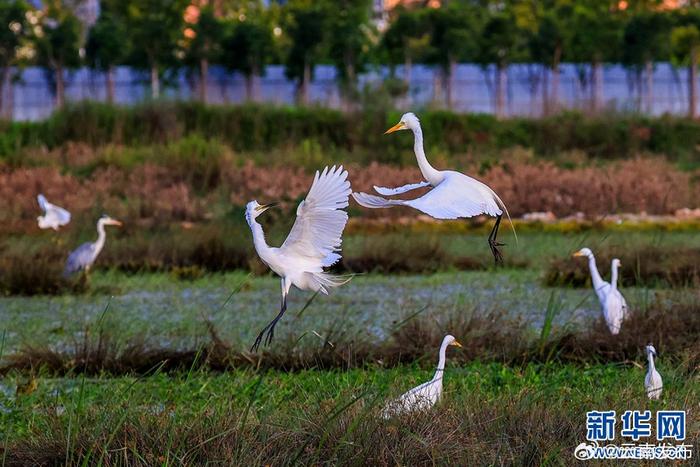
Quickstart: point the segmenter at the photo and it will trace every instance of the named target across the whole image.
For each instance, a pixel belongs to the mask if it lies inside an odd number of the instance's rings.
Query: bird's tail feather
[[[349,282],[354,276],[352,275],[336,275],[324,272],[314,272],[316,273],[311,273],[315,282],[317,283],[319,289],[322,293],[327,294],[327,288],[332,288],[341,286]]]

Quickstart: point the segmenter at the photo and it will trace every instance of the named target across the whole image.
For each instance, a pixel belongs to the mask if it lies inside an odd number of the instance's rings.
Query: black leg
[[[285,313],[287,308],[286,297],[285,295],[282,300],[281,310],[275,318],[271,322],[266,325],[257,337],[254,343],[251,348],[251,352],[258,350],[264,336],[267,331],[268,334],[266,340],[265,345],[269,345],[271,343],[274,333],[274,328],[277,323]]]
[[[489,235],[488,240],[489,246],[494,257],[495,263],[497,266],[503,264],[503,258],[501,253],[498,247],[506,245],[503,243],[497,242],[497,236],[501,220],[502,220],[502,215],[498,215],[495,222],[494,226]]]

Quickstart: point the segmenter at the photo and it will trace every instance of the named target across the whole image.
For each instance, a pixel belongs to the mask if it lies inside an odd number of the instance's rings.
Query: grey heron
[[[102,250],[104,246],[106,238],[105,226],[111,225],[116,226],[122,226],[121,222],[105,214],[99,218],[97,225],[98,237],[95,242],[86,242],[73,251],[69,256],[65,265],[63,275],[66,278],[79,271],[84,271],[88,272],[99,254]]]
[[[300,289],[327,294],[329,288],[348,282],[323,270],[341,260],[339,252],[342,241],[342,233],[349,217],[343,209],[347,207],[351,189],[347,171],[342,168],[333,166],[330,170],[327,166],[322,173],[316,172],[312,185],[305,199],[301,201],[296,210],[296,220],[287,238],[279,248],[270,246],[266,243],[264,231],[256,218],[275,204],[260,205],[255,199],[247,204],[245,216],[252,232],[254,247],[261,260],[281,278],[281,292],[282,296],[280,312],[258,335],[250,350],[257,350],[266,332],[266,345],[272,341],[276,324],[281,319],[287,308],[287,296],[292,285]]]
[[[65,209],[48,202],[43,194],[38,194],[37,199],[38,203],[44,214],[43,216],[38,216],[37,219],[39,228],[44,229],[51,228],[57,231],[61,225],[63,226],[69,223],[71,219],[71,214]]]

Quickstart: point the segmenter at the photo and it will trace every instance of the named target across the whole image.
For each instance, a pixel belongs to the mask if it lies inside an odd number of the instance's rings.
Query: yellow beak
[[[450,344],[458,347],[463,348],[462,344],[457,341],[455,341]]]
[[[123,226],[123,223],[120,221],[115,220],[114,222],[114,226],[115,225],[120,227]]]
[[[388,129],[384,134],[388,134],[405,128],[405,126],[403,122],[399,122],[399,123]]]
[[[261,205],[256,208],[256,211],[262,212],[270,208],[277,206],[280,203],[278,202],[273,202],[275,203],[264,204],[266,205]]]
[[[585,256],[579,251],[576,252],[572,254],[573,257],[578,257]]]

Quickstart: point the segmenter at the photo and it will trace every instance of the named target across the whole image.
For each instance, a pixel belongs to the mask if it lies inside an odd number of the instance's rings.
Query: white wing
[[[416,387],[408,391],[389,403],[381,413],[386,418],[418,410],[425,410],[433,406],[438,400],[440,396],[441,388],[440,382],[435,380],[431,380]]]
[[[390,188],[374,186],[374,190],[380,194],[386,196],[390,196],[400,194],[423,187],[430,186],[429,182],[423,181],[418,183],[408,184],[398,187],[394,188]]]
[[[456,172],[447,172],[445,179],[434,188],[421,197],[411,200],[386,199],[381,197],[364,193],[353,193],[353,197],[360,205],[370,208],[385,208],[393,206],[410,206],[438,219],[452,219],[473,217],[482,214],[486,214],[494,217],[503,214],[496,198],[487,186],[476,180]]]
[[[306,199],[301,202],[297,209],[297,218],[287,238],[280,248],[282,254],[319,260],[323,266],[328,266],[341,257],[334,253],[341,245],[341,236],[348,219],[347,213],[342,210],[348,206],[348,199],[351,192],[350,183],[347,179],[349,173],[343,170],[342,166],[337,168],[333,166],[330,170],[326,167],[321,174],[317,171]]]
[[[58,220],[59,225],[65,225],[70,222],[71,215],[68,211],[63,208],[54,205],[50,205],[50,212],[54,213]]]

